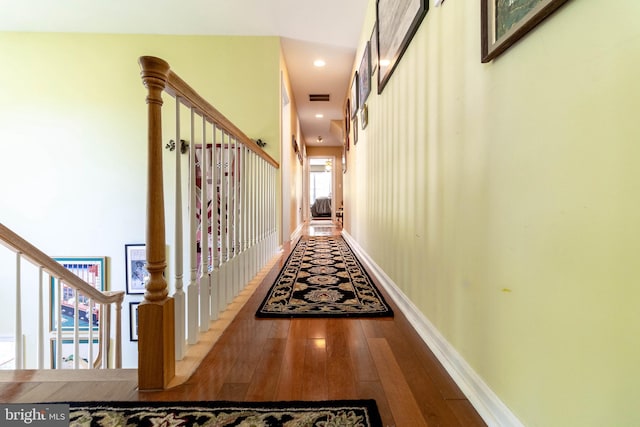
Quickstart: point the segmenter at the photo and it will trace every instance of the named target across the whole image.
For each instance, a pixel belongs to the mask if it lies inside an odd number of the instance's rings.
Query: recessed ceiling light
[[[322,118],[324,117],[323,114],[319,114],[321,113],[317,114],[314,116],[317,118]]]
[[[327,64],[326,63],[325,61],[321,59],[318,59],[313,62],[314,66],[319,67],[323,67]]]
[[[380,59],[380,65],[384,67],[385,66],[389,66],[390,64],[390,60],[386,59],[382,59],[381,61]]]

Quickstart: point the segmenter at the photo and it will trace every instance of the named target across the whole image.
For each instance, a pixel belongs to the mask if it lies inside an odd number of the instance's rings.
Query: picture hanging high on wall
[[[568,0],[481,0],[481,41],[481,62],[486,63],[500,55],[566,2]]]
[[[411,41],[428,10],[428,0],[377,0],[376,7],[377,18],[378,48],[378,93],[381,93]]]
[[[371,69],[370,48],[370,44],[371,43],[367,42],[362,56],[358,72],[358,91],[359,109],[363,109],[365,105],[367,99],[371,90]]]
[[[351,119],[356,114],[359,106],[358,95],[358,72],[356,71],[353,76],[352,81],[350,92],[350,107],[351,107],[350,111]]]

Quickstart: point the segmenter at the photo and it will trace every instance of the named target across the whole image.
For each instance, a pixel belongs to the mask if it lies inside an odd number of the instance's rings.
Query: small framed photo
[[[371,58],[370,43],[367,42],[363,53],[358,73],[358,108],[362,110],[371,90]]]
[[[75,330],[76,306],[78,313],[78,331],[88,331],[90,323],[95,331],[99,328],[99,305],[92,301],[88,296],[76,293],[75,289],[63,283],[59,288],[58,279],[50,277],[50,321],[51,331],[56,331],[58,326],[58,310],[60,310],[60,316],[63,331],[71,331]],[[106,287],[105,271],[106,267],[106,257],[55,257],[54,259],[68,270],[98,290],[105,291]]]
[[[352,127],[353,131],[353,142],[354,146],[357,144],[358,140],[358,114],[354,115],[352,119],[353,123]]]
[[[93,365],[99,354],[99,339],[93,339],[92,350],[93,363],[90,359],[89,348],[89,339],[79,339],[79,352],[77,356],[79,359],[79,369],[93,369]],[[62,361],[60,369],[74,369],[76,356],[74,353],[75,344],[73,339],[68,339],[62,338]],[[51,369],[58,369],[57,346],[57,339],[53,337],[50,341]]]
[[[350,98],[351,102],[350,107],[351,107],[350,116],[353,118],[357,113],[359,105],[358,90],[358,71],[355,71],[352,81],[350,92]]]
[[[345,136],[344,140],[344,144],[343,144],[346,150],[349,150],[350,146],[350,135],[351,113],[351,102],[349,98],[348,98],[346,102],[344,121],[345,126],[344,128]]]
[[[138,341],[138,310],[139,302],[130,302],[129,305],[130,327],[130,341],[135,342],[133,341]]]
[[[126,273],[126,294],[145,294],[145,284],[149,276],[149,274],[145,268],[146,262],[146,244],[126,244],[125,247]]]
[[[361,115],[361,121],[362,129],[364,129],[367,127],[368,123],[368,108],[367,104],[364,104],[362,108]]]

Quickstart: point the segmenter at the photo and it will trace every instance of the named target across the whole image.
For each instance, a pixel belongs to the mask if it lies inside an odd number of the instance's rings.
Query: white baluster
[[[73,290],[74,296],[74,315],[73,344],[73,368],[78,370],[79,366],[80,357],[79,334],[79,305],[80,295],[79,290],[75,289]]]
[[[227,196],[228,192],[227,185],[227,158],[226,133],[222,132],[220,144],[220,194],[220,252],[219,293],[219,300],[224,300],[226,284],[228,280],[227,273],[227,242],[228,232],[227,227],[228,211]],[[217,310],[222,310],[219,305]]]
[[[216,320],[220,317],[217,308],[217,302],[220,298],[220,284],[219,269],[217,269],[218,249],[218,208],[217,195],[218,191],[217,186],[217,173],[218,169],[217,162],[217,145],[218,133],[216,123],[211,123],[212,127],[212,138],[211,157],[212,161],[211,170],[212,183],[211,194],[211,209],[212,213],[211,224],[211,289],[209,308],[211,315],[211,320]]]
[[[203,167],[201,185],[201,263],[200,290],[200,331],[205,332],[209,329],[210,317],[210,312],[209,308],[210,302],[210,290],[211,288],[209,270],[209,247],[208,230],[209,226],[208,207],[208,192],[207,174],[211,169],[210,158],[207,154],[206,120],[203,116],[202,125],[202,151]]]
[[[44,297],[43,293],[44,287],[44,269],[41,267],[39,267],[38,275],[38,318],[37,341],[37,369],[44,369]]]
[[[183,229],[182,206],[182,192],[181,153],[180,110],[181,104],[180,97],[175,97],[176,113],[175,160],[175,184],[176,188],[175,199],[175,223],[174,227],[175,237],[175,262],[175,291],[174,296],[175,340],[175,354],[176,360],[180,360],[184,357],[185,345],[185,296],[183,288]]]
[[[191,143],[189,147],[189,171],[190,175],[189,184],[189,217],[190,237],[189,241],[190,253],[190,279],[187,291],[187,311],[188,315],[187,326],[187,336],[188,344],[192,345],[198,343],[198,295],[197,272],[197,195],[196,170],[195,121],[195,111],[192,107],[190,121],[190,133]]]
[[[62,312],[61,308],[62,292],[62,278],[56,278],[56,290],[57,288],[56,296],[57,298],[55,306],[56,306],[57,314],[56,345],[56,359],[55,364],[57,369],[62,369]]]
[[[15,343],[15,369],[23,369],[23,351],[22,328],[21,288],[21,254],[16,252],[16,298],[15,302],[16,306]]]

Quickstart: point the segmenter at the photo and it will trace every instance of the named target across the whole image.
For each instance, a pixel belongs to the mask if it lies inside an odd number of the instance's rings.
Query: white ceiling
[[[338,135],[330,132],[331,121],[343,119],[342,105],[351,81],[351,71],[365,16],[368,0],[94,0],[0,0],[0,31],[74,32],[99,33],[224,35],[252,35],[281,36],[283,49],[292,84],[293,96],[296,102],[306,143],[314,146],[319,135],[323,140],[322,145],[341,145]],[[331,102],[309,102],[308,94],[331,94]],[[325,68],[315,68],[312,61],[319,58],[326,60]],[[314,116],[318,113],[325,115],[321,120]]]

